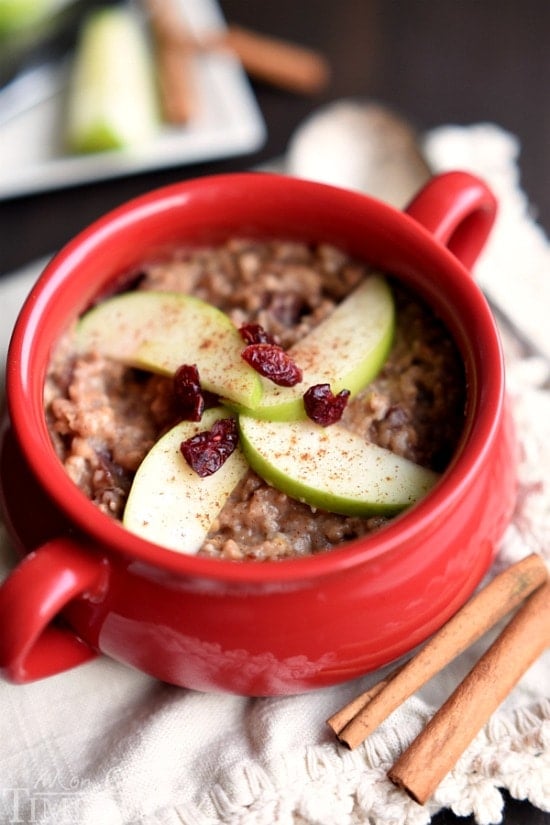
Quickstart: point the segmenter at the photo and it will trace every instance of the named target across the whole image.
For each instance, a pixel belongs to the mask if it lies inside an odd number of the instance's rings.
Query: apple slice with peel
[[[123,524],[128,530],[156,544],[181,553],[194,554],[199,550],[213,522],[233,490],[249,468],[248,464],[241,450],[238,446],[221,467],[210,476],[201,477],[192,469],[181,454],[180,447],[182,442],[202,431],[210,429],[217,420],[227,417],[230,413],[222,408],[213,408],[205,412],[200,422],[181,422],[159,439],[146,456],[137,470],[123,514]]]
[[[305,417],[303,394],[310,387],[317,384],[329,384],[334,395],[346,388],[352,397],[371,381],[383,365],[392,343],[395,323],[395,310],[391,289],[383,277],[373,275],[368,277],[343,300],[328,317],[288,351],[303,373],[303,380],[292,387],[282,387],[262,378],[263,393],[257,404],[241,411],[254,417],[266,420],[295,420]]]
[[[76,152],[95,152],[124,149],[136,149],[154,138],[160,129],[160,117],[154,75],[153,59],[137,15],[133,9],[120,6],[116,8],[101,8],[92,10],[83,22],[79,36],[68,91],[65,122],[66,140],[69,149]]]
[[[132,366],[171,376],[183,364],[197,365],[201,383],[205,389],[246,407],[255,406],[259,401],[262,390],[260,377],[241,357],[243,341],[237,329],[225,313],[198,298],[186,294],[149,291],[135,291],[120,294],[100,303],[85,314],[77,325],[77,348],[80,352],[95,351]]]
[[[375,514],[394,515],[417,501],[429,491],[439,478],[438,474],[376,445],[364,442],[362,438],[337,424],[325,428],[309,421],[280,422],[260,420],[246,415],[239,415],[239,424],[242,449],[251,467],[269,483],[292,497],[306,502],[312,506],[340,514],[363,517]]]

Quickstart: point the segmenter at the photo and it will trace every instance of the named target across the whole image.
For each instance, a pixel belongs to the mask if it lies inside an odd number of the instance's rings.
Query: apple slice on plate
[[[305,417],[303,394],[309,387],[319,384],[329,384],[334,395],[346,388],[352,397],[371,381],[381,368],[388,354],[393,338],[395,322],[395,312],[392,292],[384,277],[373,275],[368,277],[341,302],[329,316],[288,351],[303,373],[303,380],[292,387],[282,387],[262,378],[263,392],[258,402],[241,411],[246,414],[264,420],[295,420]]]
[[[325,428],[310,421],[278,422],[261,420],[245,415],[239,415],[239,424],[242,449],[251,467],[268,482],[290,496],[322,509],[350,516],[393,515],[413,504],[426,494],[438,480],[438,474],[376,445],[364,442],[361,437],[336,424]]]
[[[77,348],[80,352],[95,351],[131,366],[172,376],[182,364],[196,365],[203,388],[246,407],[258,404],[262,391],[260,376],[240,357],[244,344],[239,332],[225,313],[200,299],[186,294],[149,291],[137,291],[119,294],[99,304],[84,315],[77,326]]]
[[[130,531],[156,544],[181,553],[195,554],[203,543],[213,522],[233,490],[249,468],[242,452],[238,446],[217,471],[210,476],[200,477],[187,463],[180,450],[181,443],[202,431],[210,429],[216,421],[229,415],[229,411],[219,408],[214,408],[205,412],[200,422],[181,422],[165,434],[151,449],[137,470],[123,514],[123,524]]]
[[[159,109],[154,79],[154,68],[145,37],[136,14],[131,8],[96,8],[84,21],[78,41],[67,102],[66,123],[66,140],[70,149],[77,152],[94,152],[135,147],[145,143],[156,136],[160,127]]]

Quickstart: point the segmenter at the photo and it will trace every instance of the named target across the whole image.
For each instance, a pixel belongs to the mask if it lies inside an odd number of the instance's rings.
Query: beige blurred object
[[[295,176],[358,190],[402,209],[432,175],[421,152],[414,129],[402,118],[390,109],[375,102],[365,102],[343,99],[327,105],[314,112],[295,132],[289,143],[287,155],[287,171]]]

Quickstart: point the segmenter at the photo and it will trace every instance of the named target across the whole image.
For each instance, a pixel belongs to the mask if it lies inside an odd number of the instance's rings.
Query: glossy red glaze
[[[3,507],[9,526],[27,556],[0,589],[0,666],[5,677],[19,682],[55,673],[100,651],[169,682],[202,690],[224,690],[257,696],[293,693],[346,680],[383,665],[415,646],[436,630],[470,595],[490,564],[513,507],[515,492],[515,442],[504,393],[503,359],[494,321],[483,297],[462,262],[471,265],[485,241],[494,218],[496,202],[483,183],[462,172],[435,177],[404,214],[364,196],[323,185],[271,175],[243,174],[205,178],[172,186],[136,200],[107,215],[68,244],[47,267],[22,310],[11,342],[7,371],[9,414],[0,456]],[[220,242],[233,235],[285,237],[330,242],[401,278],[427,299],[446,322],[463,354],[469,384],[466,423],[458,453],[439,484],[423,501],[379,533],[318,556],[268,564],[236,563],[176,554],[143,541],[101,514],[69,480],[55,455],[48,434],[42,403],[43,382],[52,346],[69,323],[99,295],[111,291],[146,259],[163,254],[179,244]],[[71,629],[54,629],[49,622],[59,612]]]

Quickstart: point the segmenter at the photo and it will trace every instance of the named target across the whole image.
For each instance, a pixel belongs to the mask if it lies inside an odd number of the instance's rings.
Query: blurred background
[[[37,109],[5,119],[9,84],[11,36],[0,41],[3,89],[0,93],[0,273],[6,273],[32,259],[53,252],[90,221],[130,197],[182,178],[254,167],[282,156],[303,120],[324,105],[346,98],[380,102],[410,121],[419,134],[442,124],[494,123],[519,139],[521,181],[534,213],[547,232],[550,228],[550,109],[547,101],[550,76],[550,4],[544,0],[313,0],[266,3],[241,0],[207,1],[206,28],[218,18],[313,50],[324,61],[330,72],[315,90],[301,91],[282,87],[255,74],[242,74],[253,100],[242,100],[241,78],[232,77],[238,88],[225,91],[221,80],[210,104],[224,108],[228,123],[213,124],[219,145],[209,144],[212,135],[196,134],[190,152],[184,143],[194,129],[170,126],[170,140],[158,141],[151,157],[141,163],[127,164],[123,153],[70,156],[68,166],[56,132],[51,158],[44,147],[52,141],[51,130],[64,128],[65,109],[58,110],[55,124],[34,119]],[[85,11],[107,3],[73,0],[71,20],[51,47],[34,53],[35,62],[66,56]],[[200,0],[175,0],[202,26],[204,14]],[[224,129],[232,118],[241,123],[243,134],[231,136],[224,148]],[[19,9],[44,0],[0,0]]]

